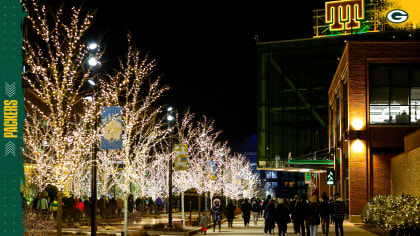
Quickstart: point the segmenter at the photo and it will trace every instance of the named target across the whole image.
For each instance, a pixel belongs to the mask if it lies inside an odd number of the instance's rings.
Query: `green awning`
[[[298,164],[305,165],[334,165],[334,161],[332,160],[305,160],[291,159],[287,161],[289,164],[300,165]]]

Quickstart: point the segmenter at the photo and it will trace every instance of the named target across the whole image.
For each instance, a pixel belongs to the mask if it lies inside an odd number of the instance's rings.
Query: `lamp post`
[[[96,224],[97,202],[97,173],[96,162],[98,139],[94,143],[92,157],[92,169],[91,192],[91,235],[94,236],[96,235]],[[88,81],[90,85],[94,87],[95,92],[91,100],[97,101],[97,97],[99,82],[97,84],[93,79],[89,79]],[[95,74],[97,74],[97,67],[99,63],[96,58],[91,56],[88,60],[88,64],[92,67],[95,67]],[[90,43],[88,46],[88,50],[92,51],[96,49],[98,45],[95,43]],[[94,129],[97,130],[98,123],[97,121],[97,117],[95,117]],[[97,113],[97,107],[95,107],[95,116]]]
[[[169,203],[168,222],[168,226],[169,228],[173,228],[172,219],[172,164],[172,123],[174,119],[174,116],[172,115],[173,109],[172,107],[168,107],[167,111],[168,111],[167,119],[168,121],[168,129],[170,133],[170,138],[169,142],[170,146],[169,167],[168,185],[169,191]]]

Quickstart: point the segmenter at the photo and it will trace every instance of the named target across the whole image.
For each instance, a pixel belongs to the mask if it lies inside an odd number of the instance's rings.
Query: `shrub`
[[[154,226],[155,229],[164,229],[166,225],[165,223],[156,223]]]
[[[182,224],[176,223],[174,224],[173,225],[175,230],[183,230],[183,228]]]
[[[146,224],[142,227],[144,227],[144,229],[148,230],[153,229],[153,225],[149,224]]]
[[[420,198],[409,195],[402,195],[397,197],[392,195],[388,196],[378,195],[371,199],[364,208],[362,215],[362,219],[365,224],[372,227],[380,228],[387,231],[392,235],[420,235]]]

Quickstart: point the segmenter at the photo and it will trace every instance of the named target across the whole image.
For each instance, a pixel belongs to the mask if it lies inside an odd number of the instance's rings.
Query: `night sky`
[[[311,38],[313,33],[312,9],[323,9],[325,1],[316,0],[308,1],[299,0],[255,1],[199,1],[163,1],[159,0],[149,1],[138,0],[134,1],[96,1],[91,0],[83,2],[86,8],[98,9],[90,33],[92,38],[102,35],[102,45],[106,50],[104,70],[112,68],[118,57],[123,57],[126,51],[126,35],[129,30],[132,34],[136,47],[158,61],[157,73],[163,75],[163,82],[172,88],[161,100],[162,104],[170,104],[181,112],[188,108],[199,116],[204,115],[215,120],[218,129],[223,131],[221,139],[236,142],[257,133],[257,90],[256,86],[257,76],[257,65],[255,35],[257,34],[260,42],[305,38]]]

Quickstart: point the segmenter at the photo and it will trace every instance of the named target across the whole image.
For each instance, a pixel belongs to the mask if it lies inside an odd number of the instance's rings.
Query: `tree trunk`
[[[201,218],[201,194],[199,194],[198,197],[198,220],[202,219]]]
[[[181,204],[182,208],[182,223],[185,228],[185,222],[184,207],[184,192],[181,192],[181,202],[182,206]]]
[[[62,234],[62,192],[60,191],[58,191],[57,196],[58,197],[57,201],[58,205],[57,210],[57,218],[56,216],[57,224],[57,236],[61,236]]]
[[[127,235],[128,219],[128,196],[126,193],[124,196],[124,235]]]
[[[208,207],[207,198],[207,192],[203,192],[204,196],[204,205],[205,203],[204,211],[207,211]]]
[[[106,195],[102,195],[103,199],[102,209],[103,209],[102,215],[104,219],[107,218],[109,217],[107,217],[108,209],[106,207]]]

